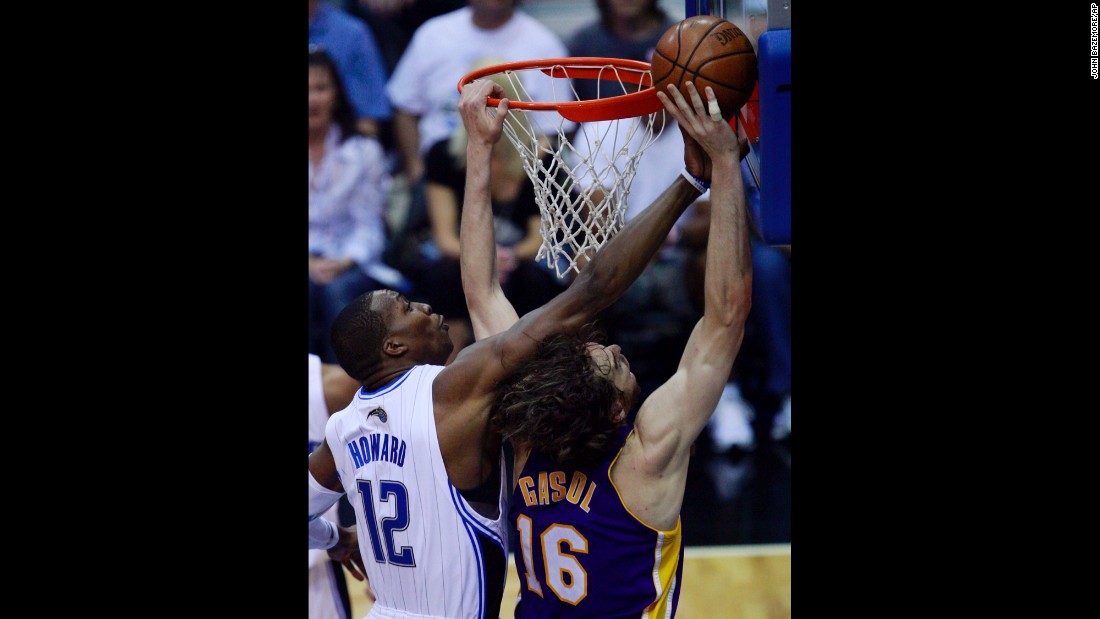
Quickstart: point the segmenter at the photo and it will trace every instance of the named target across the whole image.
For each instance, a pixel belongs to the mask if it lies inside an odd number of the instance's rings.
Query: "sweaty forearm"
[[[518,315],[500,287],[498,270],[493,216],[490,200],[490,169],[491,147],[471,142],[467,151],[467,179],[460,225],[460,268],[464,294],[476,341],[508,330],[518,319]]]
[[[460,226],[461,255],[460,259],[463,288],[468,300],[478,301],[481,295],[487,295],[497,283],[495,240],[492,211],[489,198],[491,148],[471,143],[467,150],[466,184]]]
[[[710,224],[704,292],[705,298],[704,316],[718,320],[725,325],[731,325],[744,320],[751,294],[751,251],[746,204],[738,158],[734,156],[713,159]]]

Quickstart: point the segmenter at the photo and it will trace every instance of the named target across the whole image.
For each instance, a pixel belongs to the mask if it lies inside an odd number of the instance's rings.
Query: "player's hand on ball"
[[[730,156],[738,156],[739,151],[737,139],[731,127],[723,118],[712,89],[708,86],[706,90],[707,102],[705,106],[693,82],[684,83],[691,100],[690,104],[675,86],[669,85],[666,93],[657,91],[657,96],[665,107],[666,111],[680,123],[681,129],[701,146],[711,158]]]

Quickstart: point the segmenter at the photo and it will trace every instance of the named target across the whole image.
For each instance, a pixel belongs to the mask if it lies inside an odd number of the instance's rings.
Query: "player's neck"
[[[416,365],[408,362],[399,366],[394,366],[384,367],[368,375],[363,382],[363,386],[367,392],[374,392],[378,391],[397,380]]]
[[[518,485],[518,481],[522,474],[523,469],[530,454],[531,449],[529,445],[521,442],[514,443],[514,466],[512,484],[512,491]]]

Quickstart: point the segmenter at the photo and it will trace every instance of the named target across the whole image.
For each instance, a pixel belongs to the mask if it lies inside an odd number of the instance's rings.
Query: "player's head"
[[[310,128],[325,130],[334,123],[339,127],[341,141],[357,133],[356,122],[356,114],[347,95],[334,61],[324,50],[317,46],[309,45],[309,74],[308,107]]]
[[[599,338],[597,334],[586,332],[579,335],[552,335],[541,341],[537,354],[529,359],[500,384],[493,408],[492,424],[504,437],[526,444],[563,466],[583,466],[593,463],[606,454],[627,414],[637,401],[640,389],[626,359],[617,345],[607,346],[590,340]]]
[[[390,290],[376,290],[359,296],[345,307],[334,320],[330,338],[337,360],[348,375],[361,382],[387,363],[412,365],[421,364],[443,365],[454,348],[442,315],[433,314],[430,305],[410,301],[403,294]]]

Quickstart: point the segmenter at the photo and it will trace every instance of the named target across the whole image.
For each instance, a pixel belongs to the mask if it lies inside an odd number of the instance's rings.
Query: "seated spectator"
[[[363,20],[372,31],[379,45],[386,67],[387,73],[392,74],[400,57],[408,45],[415,30],[428,19],[459,9],[466,5],[466,0],[342,0],[340,4],[346,12]]]
[[[405,288],[401,274],[380,262],[386,241],[384,210],[389,181],[382,148],[377,140],[358,133],[354,111],[346,95],[334,62],[323,50],[310,50],[309,55],[308,125],[309,129],[309,285],[310,351],[327,363],[335,363],[328,336],[332,320],[348,302],[368,290],[385,287]]]
[[[425,192],[425,158],[429,149],[440,141],[446,141],[462,125],[457,109],[459,98],[458,83],[478,58],[496,57],[505,62],[564,57],[568,53],[560,38],[540,22],[517,8],[520,0],[469,0],[468,5],[426,20],[415,32],[392,73],[386,89],[394,110],[392,125],[396,148],[401,157],[403,182],[407,185],[409,199],[401,238],[392,258],[394,264],[408,274],[422,269],[417,248],[407,241],[428,232],[429,225]],[[530,99],[546,101],[555,97],[548,80],[527,79],[525,86]],[[544,114],[534,117],[540,133],[554,137],[561,116]],[[418,2],[404,11],[417,8]]]
[[[317,0],[308,0],[309,12],[308,40],[310,45],[319,47],[325,51],[338,69],[338,73],[353,108],[359,131],[365,135],[378,136],[381,124],[389,121],[392,117],[392,109],[384,91],[388,74],[376,41],[371,32],[361,20],[346,13],[330,3]]]

